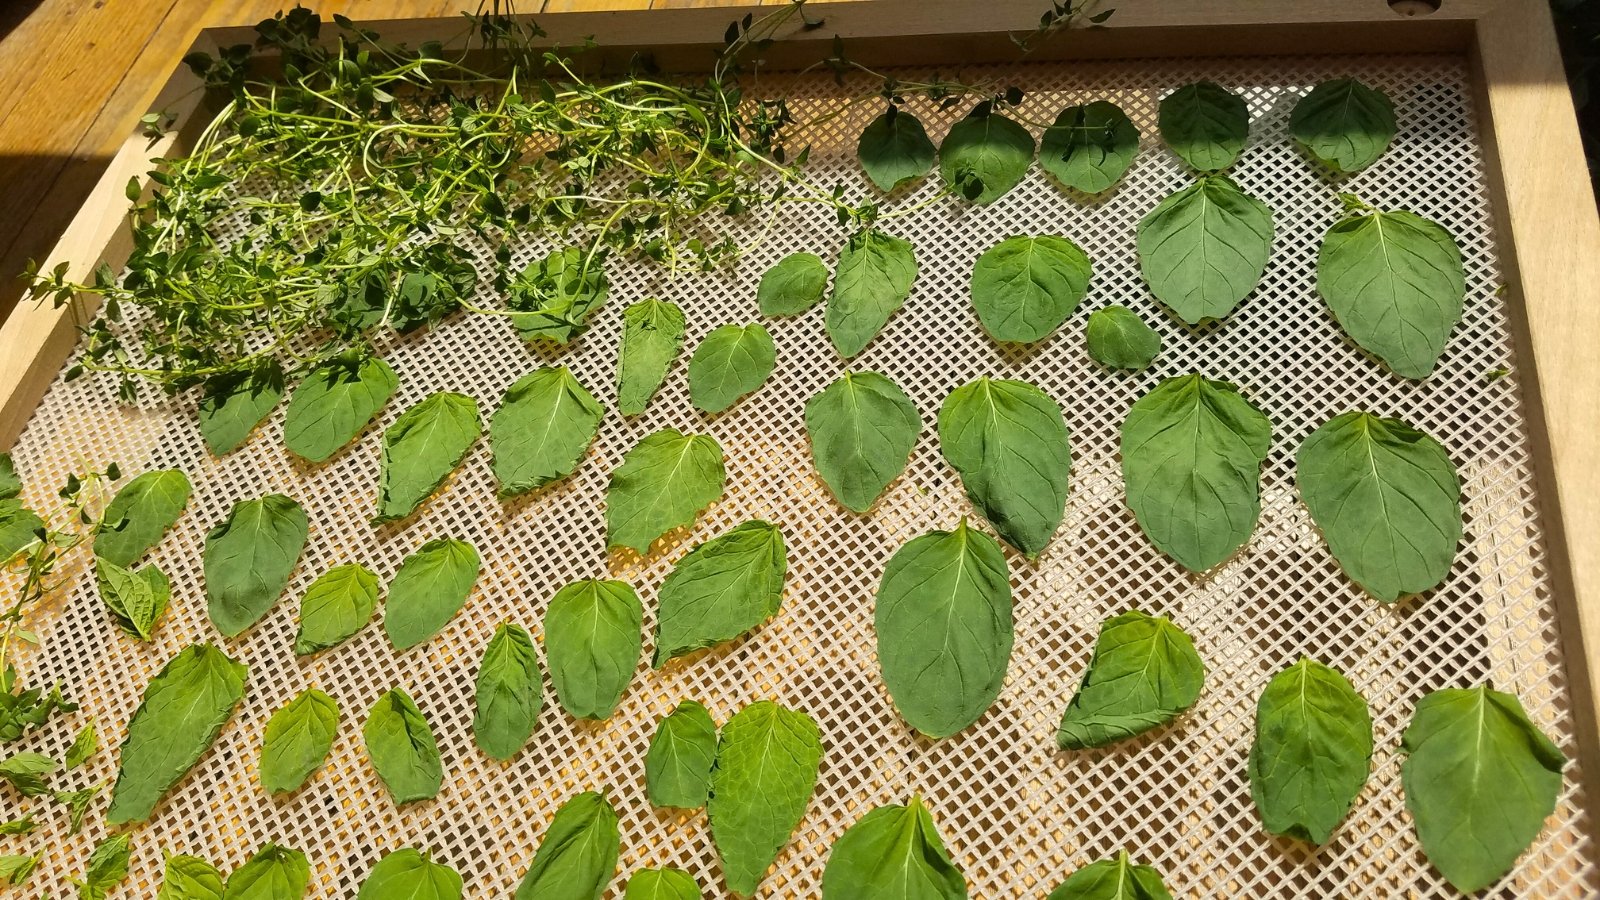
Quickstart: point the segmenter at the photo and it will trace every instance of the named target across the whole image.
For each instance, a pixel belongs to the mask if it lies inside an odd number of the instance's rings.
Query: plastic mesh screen
[[[62,679],[114,747],[148,679],[187,643],[221,639],[206,619],[199,555],[204,535],[237,500],[282,490],[307,507],[313,536],[285,597],[257,627],[225,648],[251,666],[247,701],[211,751],[137,834],[128,896],[153,896],[164,851],[196,853],[229,870],[269,839],[309,853],[317,897],[349,897],[382,853],[415,844],[462,871],[471,897],[509,896],[558,805],[580,789],[606,789],[622,817],[623,852],[612,898],[636,868],[671,864],[691,870],[709,897],[727,897],[704,817],[654,811],[644,797],[642,759],[657,720],[685,697],[703,700],[720,722],[750,701],[769,697],[815,716],[827,743],[821,781],[808,813],[761,891],[769,897],[815,897],[830,843],[869,808],[921,793],[977,898],[1039,898],[1077,867],[1122,849],[1160,869],[1177,897],[1453,897],[1421,855],[1400,794],[1398,740],[1418,697],[1432,689],[1489,682],[1520,695],[1534,719],[1573,755],[1573,725],[1512,351],[1465,61],[1433,56],[1045,64],[967,71],[1026,89],[1025,117],[1047,123],[1063,106],[1105,97],[1121,105],[1145,133],[1143,150],[1122,185],[1100,200],[1069,196],[1037,171],[992,207],[944,201],[882,226],[914,242],[922,271],[907,305],[852,366],[886,373],[915,399],[926,426],[907,471],[869,516],[836,505],[811,468],[802,420],[804,402],[845,370],[822,330],[822,309],[770,322],[780,366],[766,386],[722,415],[703,416],[689,406],[682,358],[646,414],[627,420],[609,411],[587,460],[572,478],[509,506],[496,501],[485,442],[412,522],[374,530],[380,430],[433,390],[463,390],[492,411],[506,385],[539,365],[561,362],[610,404],[622,306],[649,295],[677,301],[689,312],[686,351],[716,325],[756,319],[755,284],[768,265],[795,249],[833,255],[846,236],[822,207],[784,205],[767,240],[733,271],[665,281],[659,267],[611,262],[612,299],[569,350],[525,346],[503,319],[461,316],[386,353],[403,378],[398,395],[357,443],[322,467],[301,464],[281,446],[281,408],[240,452],[215,460],[205,452],[189,406],[120,407],[110,378],[55,384],[15,450],[32,499],[41,503],[70,470],[114,458],[129,472],[180,466],[196,484],[189,512],[151,557],[173,578],[174,603],[153,645],[125,639],[111,624],[83,570],[38,627],[44,646],[26,663],[31,682]],[[1030,380],[1062,403],[1073,436],[1074,479],[1065,524],[1036,564],[1010,552],[1018,635],[1007,686],[991,711],[963,734],[936,744],[915,738],[893,711],[873,660],[872,599],[886,559],[905,541],[968,513],[957,478],[939,456],[933,418],[947,392],[980,374]],[[757,516],[783,525],[791,560],[784,609],[749,638],[651,673],[644,661],[616,716],[602,724],[574,722],[547,696],[534,742],[510,764],[495,763],[471,745],[473,679],[484,644],[503,619],[538,628],[553,591],[574,578],[615,575],[640,589],[649,634],[660,581],[690,545]],[[1293,490],[1293,453],[1312,428],[1353,407],[1399,416],[1443,441],[1462,472],[1467,534],[1447,582],[1418,600],[1382,607],[1341,575]],[[1118,430],[1130,403],[1166,376],[1193,371],[1237,383],[1275,422],[1259,527],[1246,547],[1208,576],[1189,575],[1148,544],[1122,500]],[[1132,246],[1137,219],[1190,178],[1155,136],[1155,103],[1166,91],[1202,77],[1242,91],[1254,115],[1251,143],[1233,176],[1276,211],[1276,251],[1260,287],[1222,324],[1187,329],[1160,309],[1140,280]],[[1420,385],[1394,377],[1345,338],[1313,288],[1319,238],[1341,213],[1338,190],[1433,217],[1458,237],[1468,265],[1466,312],[1434,377]],[[1262,832],[1244,778],[1256,698],[1269,677],[1305,653],[1341,668],[1372,703],[1378,749],[1370,783],[1330,845],[1316,851]],[[1053,730],[1086,665],[1100,621],[1133,606],[1172,617],[1192,634],[1209,668],[1201,701],[1174,726],[1097,752],[1057,753]],[[374,623],[342,647],[302,660],[291,653],[299,595],[327,567],[362,561],[386,580],[408,552],[442,535],[471,541],[486,569],[466,607],[438,638],[397,654]],[[608,475],[637,440],[666,426],[714,434],[727,454],[727,495],[646,560],[605,553],[602,509]],[[1063,233],[1092,255],[1096,272],[1087,301],[1057,335],[1030,347],[997,346],[980,331],[966,289],[975,257],[1016,233]],[[1290,107],[1317,81],[1350,74],[1389,93],[1397,106],[1401,134],[1371,169],[1336,182],[1310,163],[1285,135]],[[397,684],[415,696],[440,739],[448,778],[438,799],[396,809],[365,759],[358,730],[374,699]],[[307,685],[333,693],[345,714],[329,764],[298,794],[273,800],[257,784],[259,743],[266,718]],[[1600,889],[1576,763],[1554,817],[1494,896],[1586,897]],[[1163,334],[1163,355],[1143,374],[1106,371],[1087,358],[1080,335],[1087,312],[1112,302],[1130,305]],[[879,108],[867,102],[813,132],[812,178],[870,192],[854,160],[854,138]],[[28,842],[53,848],[36,885],[64,896],[102,825],[72,839],[55,822]],[[815,77],[793,86],[803,121],[872,86]],[[963,111],[913,104],[936,140]],[[104,750],[76,780],[112,779],[116,753]],[[63,723],[31,743],[59,755],[74,729]],[[890,206],[907,206],[936,190],[936,176]],[[550,248],[518,247],[519,266]],[[730,226],[745,240],[762,230],[750,222]]]

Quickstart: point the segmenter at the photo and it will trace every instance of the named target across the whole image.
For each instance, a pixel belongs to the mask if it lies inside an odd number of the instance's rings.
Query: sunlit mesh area
[[[728,897],[704,816],[655,811],[645,799],[643,758],[657,720],[685,698],[702,700],[720,723],[749,702],[770,697],[817,718],[827,747],[818,789],[803,822],[762,887],[762,896],[815,898],[831,842],[871,807],[922,795],[975,898],[1040,898],[1077,867],[1122,850],[1160,869],[1175,897],[1427,898],[1456,896],[1421,856],[1401,795],[1398,744],[1416,700],[1431,689],[1484,683],[1515,693],[1570,757],[1575,753],[1572,715],[1523,416],[1466,62],[1453,56],[1039,63],[962,72],[1023,88],[1035,137],[1063,106],[1107,98],[1122,106],[1144,132],[1143,150],[1122,184],[1100,199],[1069,194],[1037,170],[992,207],[945,200],[881,225],[914,243],[921,271],[906,306],[856,360],[839,360],[823,331],[823,308],[766,323],[778,345],[778,369],[764,387],[719,416],[692,409],[683,372],[694,343],[718,325],[756,320],[759,275],[784,254],[807,249],[832,262],[847,236],[821,205],[784,204],[767,238],[732,270],[667,279],[655,265],[610,262],[611,299],[569,349],[524,344],[504,318],[462,315],[386,349],[402,385],[371,429],[326,465],[306,466],[281,446],[281,407],[239,452],[214,460],[203,447],[189,396],[172,405],[119,406],[113,378],[89,378],[53,386],[15,449],[31,502],[46,507],[67,472],[116,459],[126,473],[179,466],[196,485],[188,513],[149,558],[173,578],[173,605],[151,645],[125,638],[109,619],[83,564],[36,625],[43,646],[23,660],[30,684],[59,679],[84,708],[27,744],[60,757],[78,724],[94,716],[109,746],[61,788],[114,778],[117,744],[149,678],[186,644],[212,640],[250,666],[247,700],[211,751],[135,834],[132,876],[120,896],[153,897],[165,853],[195,853],[229,871],[268,840],[306,851],[314,867],[313,897],[350,897],[381,854],[414,845],[462,871],[468,897],[509,897],[558,806],[579,790],[606,790],[622,818],[622,858],[609,898],[642,866],[687,868],[710,898]],[[1062,404],[1075,462],[1065,524],[1036,563],[1009,551],[1018,634],[1006,687],[991,711],[964,733],[937,743],[917,738],[894,712],[874,662],[873,596],[887,558],[906,540],[970,514],[958,480],[939,454],[934,417],[948,391],[982,374],[1031,381]],[[593,448],[574,477],[511,504],[496,500],[486,440],[412,521],[374,529],[381,430],[412,404],[438,389],[470,393],[488,414],[511,382],[542,364],[565,364],[611,408],[622,307],[650,295],[680,303],[689,315],[685,351],[647,413],[627,420],[609,409]],[[1293,456],[1302,438],[1333,415],[1355,408],[1399,416],[1442,441],[1462,473],[1466,535],[1447,582],[1427,595],[1390,607],[1366,597],[1338,569],[1294,492]],[[1194,371],[1236,383],[1274,422],[1259,528],[1239,554],[1205,576],[1191,576],[1150,546],[1123,501],[1117,434],[1130,403],[1165,377]],[[1204,77],[1244,93],[1253,112],[1252,140],[1232,176],[1276,212],[1275,254],[1260,287],[1222,324],[1190,329],[1162,310],[1141,282],[1133,250],[1136,222],[1190,177],[1155,135],[1156,101],[1169,90]],[[646,657],[617,714],[604,724],[573,721],[546,688],[543,718],[531,745],[506,765],[472,745],[473,681],[484,645],[502,620],[539,628],[549,597],[568,581],[598,575],[629,580],[646,603]],[[1313,285],[1320,236],[1341,214],[1339,191],[1434,218],[1454,233],[1467,259],[1467,309],[1434,376],[1420,385],[1395,377],[1343,336]],[[1378,746],[1370,783],[1329,845],[1318,850],[1265,834],[1252,807],[1245,772],[1257,695],[1272,675],[1305,654],[1342,669],[1372,705]],[[1086,665],[1101,620],[1133,607],[1168,616],[1190,632],[1207,665],[1207,689],[1175,725],[1099,751],[1057,752],[1055,726]],[[375,622],[342,647],[300,660],[291,651],[300,595],[329,566],[364,562],[386,582],[404,556],[432,538],[471,541],[486,567],[465,608],[438,638],[397,654]],[[780,523],[790,550],[784,608],[748,638],[651,672],[648,662],[658,586],[687,548],[752,517]],[[915,400],[925,425],[908,470],[867,516],[835,503],[811,467],[801,413],[807,400],[849,367],[886,373]],[[637,440],[663,427],[713,434],[727,454],[727,493],[689,529],[662,540],[649,558],[606,553],[603,512],[607,477]],[[292,495],[311,516],[311,541],[280,604],[240,639],[225,642],[205,617],[202,539],[236,501],[270,492]],[[1057,334],[1033,346],[1000,346],[983,335],[968,298],[975,257],[1013,234],[1064,234],[1094,259],[1087,300]],[[1389,93],[1401,132],[1384,158],[1354,177],[1329,178],[1287,138],[1289,109],[1317,81],[1349,74]],[[365,758],[359,728],[374,700],[395,685],[414,696],[441,742],[447,779],[438,799],[396,809]],[[344,714],[330,761],[300,792],[275,800],[257,782],[261,732],[269,715],[309,685],[333,694]],[[1545,831],[1492,896],[1581,898],[1600,891],[1577,764]],[[1160,331],[1165,348],[1151,369],[1134,375],[1100,368],[1086,356],[1081,329],[1090,310],[1126,303]],[[854,160],[855,137],[880,107],[869,101],[812,129],[811,178],[859,197],[873,191]],[[32,889],[66,896],[102,826],[98,805],[84,834],[68,839],[62,813],[33,837],[50,851]],[[762,88],[791,94],[804,121],[876,87],[871,81],[767,76]],[[935,141],[966,111],[912,101]],[[727,225],[746,244],[767,229],[760,214]],[[885,206],[908,207],[938,190],[936,175]],[[517,246],[519,265],[554,246]]]

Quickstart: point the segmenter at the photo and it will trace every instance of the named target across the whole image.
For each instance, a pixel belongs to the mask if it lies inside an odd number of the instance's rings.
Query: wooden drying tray
[[[1600,538],[1600,492],[1589,483],[1600,468],[1600,334],[1600,222],[1548,9],[1540,0],[1394,0],[1407,17],[1385,0],[1107,0],[1117,10],[1104,27],[1062,32],[1043,44],[1030,58],[1044,59],[1384,52],[1470,53],[1506,288],[1524,386],[1545,530],[1583,767],[1600,774]],[[768,66],[794,68],[827,56],[834,34],[847,40],[851,57],[872,65],[1002,62],[1020,57],[1010,35],[1034,29],[1045,0],[877,0],[808,3],[807,17],[822,26],[804,31],[798,23],[767,52]],[[120,270],[130,251],[124,190],[130,178],[145,178],[150,157],[183,152],[210,116],[194,76],[182,68],[170,76],[153,107],[177,114],[177,129],[152,145],[142,134],[129,137],[42,267],[70,261],[69,278],[83,281],[100,262]],[[752,6],[544,13],[537,17],[552,43],[573,44],[592,34],[601,46],[599,64],[616,64],[645,49],[666,69],[705,70],[728,22],[749,12],[759,16],[773,8]],[[0,449],[12,445],[76,344],[75,317],[95,312],[84,298],[75,309],[24,304],[0,327]],[[459,17],[369,22],[386,39],[411,44],[462,32]],[[192,49],[207,50],[253,40],[249,27],[203,29]]]

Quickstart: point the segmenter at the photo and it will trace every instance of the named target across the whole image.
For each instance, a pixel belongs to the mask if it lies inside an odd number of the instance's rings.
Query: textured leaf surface
[[[283,373],[275,362],[262,369],[241,375],[223,376],[208,383],[198,406],[198,419],[200,432],[210,452],[217,456],[226,455],[242,445],[280,402],[285,390]]]
[[[481,750],[497,759],[509,760],[518,753],[534,733],[543,704],[542,675],[533,641],[526,629],[512,623],[501,623],[488,644],[479,668],[475,688],[476,713],[473,722],[474,739]]]
[[[428,855],[414,848],[404,848],[386,855],[373,866],[358,892],[357,900],[460,900],[463,896],[463,884],[461,876],[450,866],[435,862]]]
[[[147,685],[141,702],[131,718],[119,754],[120,768],[106,815],[107,823],[113,825],[146,820],[169,789],[176,784],[211,746],[243,697],[248,669],[210,644],[195,644],[175,655]]]
[[[758,304],[763,315],[772,316],[796,315],[809,309],[822,298],[827,286],[828,270],[820,257],[810,252],[796,252],[785,257],[764,273],[758,287]]]
[[[620,850],[620,837],[616,812],[600,793],[586,792],[575,795],[559,809],[542,839],[529,869],[516,891],[515,900],[598,900],[612,880]]]
[[[551,599],[543,622],[545,647],[556,696],[564,709],[575,718],[603,720],[611,717],[633,677],[641,655],[643,609],[633,588],[623,581],[583,579],[563,587]]]
[[[1461,251],[1449,233],[1440,225],[1406,210],[1373,211],[1344,218],[1331,227],[1320,248],[1317,266],[1317,288],[1344,329],[1362,347],[1378,356],[1399,375],[1419,380],[1431,374],[1462,314],[1465,285]]]
[[[309,586],[301,603],[298,629],[295,641],[295,654],[305,655],[336,646],[351,637],[370,621],[379,597],[377,576],[363,565],[347,564],[332,568],[320,576]]]
[[[218,870],[206,860],[191,855],[175,854],[166,858],[162,884],[155,900],[223,900],[224,882]]]
[[[1134,864],[1124,850],[1115,858],[1096,862],[1079,869],[1049,895],[1048,900],[1172,900],[1157,870],[1149,866]]]
[[[86,863],[84,877],[78,884],[78,900],[103,900],[125,880],[128,875],[131,834],[124,833],[104,838],[98,842],[91,852]]]
[[[1074,243],[1060,236],[1011,236],[983,253],[975,264],[971,281],[972,299],[982,326],[996,341],[1029,342],[1044,339],[1071,315],[1085,294],[1092,275],[1092,265],[1086,254]]]
[[[1313,432],[1300,447],[1296,462],[1299,493],[1343,572],[1377,598],[1387,602],[1433,588],[1447,577],[1461,537],[1460,485],[1454,466],[1440,443],[1398,420],[1359,411],[1339,415]]]
[[[840,255],[826,312],[825,326],[836,351],[846,358],[857,355],[883,328],[908,297],[918,273],[918,266],[911,243],[872,228],[852,235]]]
[[[643,555],[655,540],[672,529],[691,524],[699,513],[722,496],[725,476],[721,446],[710,435],[684,434],[669,428],[649,435],[629,451],[611,477],[606,496],[607,539],[609,548],[628,547]]]
[[[491,417],[489,429],[493,469],[502,499],[539,488],[576,471],[597,432],[604,410],[593,396],[565,366],[542,368],[518,380],[507,389],[498,408]]]
[[[700,342],[689,361],[688,376],[691,400],[696,407],[707,412],[721,412],[734,404],[738,399],[762,386],[773,371],[776,359],[776,349],[768,330],[757,322],[743,326],[725,325],[715,329]]]
[[[1257,703],[1255,740],[1247,763],[1253,801],[1267,831],[1323,845],[1346,815],[1367,781],[1373,749],[1372,721],[1366,701],[1342,674],[1331,668],[1304,658],[1271,679]]]
[[[813,461],[822,480],[841,503],[858,514],[867,511],[887,487],[904,472],[923,425],[914,403],[898,385],[876,372],[846,372],[843,376],[813,397],[805,407],[805,420]]]
[[[336,701],[326,693],[314,688],[308,688],[272,715],[265,728],[260,761],[260,778],[263,787],[271,793],[291,792],[299,789],[325,761],[337,736],[340,714]]]
[[[807,713],[790,710],[770,701],[758,701],[735,713],[723,727],[718,746],[708,813],[712,837],[722,861],[722,868],[727,886],[740,895],[752,895],[804,816],[815,786],[823,750],[817,724]]]
[[[1081,683],[1064,714],[1056,739],[1060,749],[1081,749],[1102,746],[1141,734],[1165,724],[1191,707],[1198,698],[1204,681],[1204,666],[1188,635],[1167,619],[1133,610],[1103,622],[1092,658]]]
[[[931,170],[935,160],[935,149],[919,118],[892,105],[864,129],[858,140],[858,157],[868,177],[880,190],[889,191],[922,177]]]
[[[1190,375],[1166,379],[1132,405],[1122,428],[1121,453],[1127,501],[1144,533],[1159,549],[1193,572],[1205,571],[1231,556],[1253,533],[1260,513],[1259,472],[1271,442],[1271,421],[1230,384]]]
[[[1138,225],[1136,243],[1141,272],[1155,296],[1188,324],[1225,317],[1258,284],[1269,260],[1274,233],[1272,212],[1266,205],[1242,192],[1234,182],[1222,176],[1207,176],[1164,199]]]
[[[731,640],[765,622],[780,609],[788,556],[780,527],[753,519],[695,547],[677,563],[660,588],[654,665],[659,668],[674,658]]]
[[[1212,82],[1198,82],[1179,89],[1161,100],[1158,117],[1161,136],[1170,148],[1191,167],[1202,172],[1215,172],[1226,168],[1236,161],[1248,139],[1249,121],[1248,107],[1242,97]]]
[[[1059,406],[1039,389],[1025,382],[980,378],[950,393],[941,408],[938,420],[939,445],[947,461],[959,472],[968,498],[1006,541],[1033,558],[1045,548],[1064,515],[1071,467],[1068,432]]]
[[[701,900],[702,893],[691,875],[680,869],[642,869],[630,877],[623,900]]]
[[[939,148],[940,171],[945,184],[974,204],[988,204],[1006,194],[1022,180],[1033,160],[1035,145],[1032,135],[1020,124],[1004,116],[990,112],[986,104],[951,127]]]
[[[442,630],[463,606],[481,572],[481,559],[475,548],[466,542],[453,539],[439,539],[428,542],[404,560],[390,583],[383,622],[385,631],[394,647],[403,650],[427,640]]]
[[[395,688],[382,695],[373,706],[363,727],[363,735],[368,756],[375,770],[397,805],[434,798],[442,785],[443,773],[439,749],[430,726],[410,696],[403,690]]]
[[[823,875],[822,900],[964,900],[968,897],[965,878],[952,862],[925,806],[914,795],[907,806],[889,805],[873,809],[845,831],[832,846]]]
[[[94,555],[123,567],[130,567],[161,540],[166,531],[175,523],[187,506],[192,490],[188,477],[179,469],[148,471],[134,478],[123,487],[106,507],[94,540]]]
[[[680,353],[686,319],[681,308],[674,304],[654,299],[648,299],[625,308],[623,315],[623,328],[618,357],[618,410],[623,415],[641,414],[666,377],[669,368]]]
[[[233,638],[258,621],[279,600],[305,546],[310,526],[304,511],[295,501],[278,493],[235,504],[226,520],[207,534],[203,555],[203,567],[210,619],[224,635]]]
[[[1540,833],[1547,817],[1554,811],[1566,760],[1559,748],[1530,720],[1517,697],[1485,687],[1438,690],[1422,698],[1402,739],[1401,773],[1405,799],[1423,849],[1430,862],[1462,893],[1473,893],[1498,881]]]
[[[478,406],[470,396],[452,392],[437,392],[407,410],[384,432],[378,513],[373,524],[394,521],[408,517],[436,490],[457,466],[481,433]]]
[[[711,775],[716,756],[717,728],[706,707],[694,700],[684,700],[668,715],[661,719],[646,755],[645,766],[647,792],[650,803],[657,807],[696,809],[705,806],[711,787]]]
[[[398,385],[398,376],[387,363],[375,357],[361,358],[347,354],[327,363],[309,373],[291,396],[284,424],[284,443],[294,453],[312,462],[325,461],[355,438],[391,398]]]
[[[935,531],[908,541],[888,562],[875,601],[875,625],[878,657],[883,679],[897,710],[918,732],[942,739],[961,731],[979,719],[992,705],[1004,682],[1014,639],[1011,585],[1007,565],[999,544],[987,535],[969,528],[964,519],[954,532]]]
[[[37,540],[38,534],[44,527],[44,521],[37,515],[23,506],[19,500],[13,499],[0,500],[0,564],[7,562]]]
[[[308,893],[311,875],[309,860],[303,852],[268,843],[249,860],[237,869],[227,878],[224,900],[300,900]]]
[[[514,279],[508,291],[507,307],[519,311],[510,318],[523,339],[552,341],[564,345],[583,332],[592,313],[603,304],[608,294],[608,286],[601,258],[591,255],[586,248],[567,247],[532,263]]]
[[[1059,113],[1052,126],[1045,130],[1039,149],[1039,160],[1042,168],[1068,187],[1091,194],[1106,192],[1121,179],[1137,155],[1141,133],[1119,106],[1103,100],[1080,106],[1069,106]]]
[[[1354,172],[1371,165],[1385,152],[1397,131],[1393,105],[1385,94],[1348,77],[1321,82],[1298,101],[1291,113],[1289,127],[1291,135],[1323,164],[1338,172]]]
[[[1161,336],[1131,310],[1122,305],[1113,305],[1094,311],[1088,318],[1085,332],[1086,348],[1093,359],[1107,367],[1138,370],[1148,367],[1161,350]]]
[[[158,622],[169,604],[171,593],[169,577],[152,563],[135,572],[104,559],[96,559],[97,586],[100,596],[119,626],[129,635],[143,641],[151,640]]]

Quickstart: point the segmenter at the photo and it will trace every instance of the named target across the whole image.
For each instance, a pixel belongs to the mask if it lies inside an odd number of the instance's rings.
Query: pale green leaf
[[[353,440],[386,404],[398,386],[398,375],[382,359],[345,354],[312,370],[295,390],[289,401],[284,424],[284,441],[289,450],[312,462],[323,462]]]
[[[1320,83],[1296,103],[1290,115],[1289,128],[1291,135],[1319,161],[1336,172],[1354,172],[1369,166],[1383,154],[1395,136],[1397,126],[1393,105],[1385,94],[1351,78],[1340,78]]]
[[[625,308],[623,315],[623,329],[618,356],[618,411],[624,415],[637,415],[642,413],[665,379],[670,367],[681,351],[686,319],[681,308],[674,304],[654,299],[648,299]]]
[[[918,273],[918,266],[911,243],[874,229],[866,229],[853,234],[840,254],[825,317],[826,329],[838,353],[845,357],[855,356],[876,336],[908,297]]]
[[[1015,121],[992,111],[990,104],[983,103],[949,129],[939,148],[940,171],[945,185],[975,204],[988,204],[998,199],[1021,182],[1033,160],[1035,145],[1032,135]]]
[[[971,280],[971,296],[980,321],[989,335],[999,341],[1030,342],[1044,339],[1071,315],[1085,294],[1092,275],[1091,261],[1077,245],[1061,236],[1011,236],[983,253],[975,264]]]
[[[397,805],[434,798],[442,785],[443,772],[440,754],[432,729],[409,695],[401,688],[394,688],[379,698],[372,708],[363,727],[363,736],[368,756],[375,770]]]
[[[1161,350],[1161,337],[1133,311],[1122,305],[1113,305],[1094,311],[1088,318],[1085,335],[1088,353],[1095,360],[1106,367],[1139,370],[1148,367]]]
[[[603,720],[612,716],[638,666],[642,644],[642,607],[632,587],[623,581],[583,579],[563,587],[551,599],[543,623],[546,654],[555,693],[564,710],[576,718]]]
[[[283,592],[305,546],[310,525],[304,511],[295,501],[277,493],[257,499],[241,501],[234,505],[227,519],[207,533],[203,554],[203,569],[210,619],[224,635],[233,638],[254,624],[272,608]]]
[[[347,564],[328,569],[309,586],[301,602],[294,652],[299,655],[306,655],[336,646],[351,637],[369,622],[378,602],[379,588],[376,574],[361,564]]]
[[[672,868],[639,870],[630,877],[623,900],[701,900],[703,895],[693,877],[683,870]]]
[[[158,622],[168,606],[171,596],[171,588],[169,578],[155,564],[149,564],[134,572],[107,560],[96,558],[97,589],[103,602],[120,628],[130,636],[143,641],[151,640]]]
[[[783,583],[787,569],[787,554],[782,531],[777,525],[753,519],[695,547],[677,563],[660,588],[654,664],[658,669],[671,659],[736,638],[774,616],[782,604]]]
[[[1233,181],[1222,176],[1204,176],[1193,185],[1165,198],[1139,222],[1136,243],[1141,271],[1153,294],[1189,325],[1226,316],[1260,281],[1270,256],[1274,232],[1272,211],[1264,204],[1243,192]]]
[[[1238,158],[1247,140],[1250,122],[1248,107],[1242,97],[1214,83],[1202,81],[1178,89],[1161,100],[1159,106],[1158,123],[1163,141],[1189,166],[1202,172],[1216,172],[1231,166]]]
[[[542,368],[518,380],[505,391],[501,404],[491,417],[489,429],[493,469],[502,499],[536,489],[571,474],[577,469],[594,438],[604,409],[565,366]]]
[[[948,854],[929,813],[919,797],[913,796],[907,805],[885,805],[871,810],[838,838],[831,849],[822,878],[822,900],[964,900],[968,897],[966,880]]]
[[[1340,672],[1305,657],[1270,680],[1257,701],[1255,740],[1247,763],[1252,798],[1266,830],[1323,845],[1347,814],[1367,781],[1373,749],[1372,721],[1366,701]]]
[[[1173,900],[1156,869],[1149,866],[1133,864],[1126,851],[1120,851],[1116,858],[1098,861],[1078,869],[1050,894],[1046,900]]]
[[[210,452],[217,456],[227,455],[242,445],[280,402],[285,390],[283,371],[275,362],[269,362],[259,369],[244,373],[219,376],[208,381],[198,407],[199,430]]]
[[[224,882],[219,871],[206,860],[190,855],[176,854],[166,858],[163,881],[155,900],[224,900]]]
[[[766,328],[757,322],[745,326],[725,325],[715,329],[700,342],[690,359],[688,377],[691,400],[696,407],[704,411],[714,413],[727,409],[743,396],[760,388],[771,374],[775,365],[776,353],[775,346]]]
[[[1064,750],[1092,748],[1133,737],[1166,724],[1191,707],[1198,698],[1204,682],[1204,666],[1189,636],[1165,617],[1153,617],[1135,610],[1104,621],[1092,657],[1077,691],[1065,711],[1057,736],[1057,745]]]
[[[41,851],[32,855],[12,854],[0,855],[0,888],[18,887],[27,884],[43,859],[45,853]]]
[[[427,543],[406,558],[390,582],[383,620],[384,629],[392,645],[399,650],[407,649],[429,639],[442,630],[463,606],[481,572],[481,559],[475,548],[466,542],[453,539],[437,539]]]
[[[818,725],[807,713],[790,710],[770,701],[759,701],[734,714],[724,726],[718,744],[708,814],[712,837],[719,854],[726,885],[734,892],[746,896],[754,893],[804,815],[815,787],[823,750]]]
[[[859,514],[867,511],[884,491],[905,470],[923,425],[915,405],[900,387],[886,377],[874,372],[847,372],[808,401],[804,415],[813,462],[821,478],[841,503]]]
[[[463,896],[463,884],[461,876],[450,866],[433,861],[428,854],[413,848],[405,848],[386,855],[374,865],[359,889],[356,900],[460,900]]]
[[[1082,106],[1070,106],[1062,110],[1043,135],[1039,150],[1040,166],[1066,187],[1091,194],[1106,192],[1117,183],[1131,165],[1139,150],[1140,132],[1120,107],[1101,99]]]
[[[725,472],[721,447],[711,435],[685,434],[669,428],[649,435],[627,453],[610,479],[605,502],[608,547],[628,547],[644,555],[654,541],[672,529],[691,524],[699,513],[723,495]]]
[[[698,810],[705,805],[711,788],[711,776],[716,757],[717,727],[705,706],[693,700],[683,700],[671,713],[660,720],[645,759],[647,796],[653,806]]]
[[[52,799],[66,810],[68,818],[67,834],[70,836],[78,834],[81,830],[90,805],[98,798],[104,786],[102,782],[74,791],[52,791]]]
[[[557,812],[541,840],[529,870],[519,884],[513,900],[598,900],[613,879],[620,850],[620,837],[617,815],[605,797],[595,791],[574,795]]]
[[[191,494],[191,482],[181,470],[152,470],[137,476],[125,485],[105,508],[100,525],[96,528],[93,548],[96,556],[122,567],[130,567],[151,548],[156,545],[185,509]]]
[[[65,766],[68,770],[79,768],[95,755],[99,746],[99,739],[95,722],[92,720],[80,729],[66,753],[64,759]]]
[[[796,252],[786,256],[762,275],[757,294],[760,311],[763,315],[772,316],[796,315],[810,308],[821,299],[826,289],[829,273],[821,258],[815,254],[807,252]]]
[[[40,796],[50,792],[45,778],[60,769],[60,764],[50,757],[34,751],[22,751],[14,753],[0,761],[0,781],[8,784],[18,792],[25,796]]]
[[[228,877],[223,900],[300,900],[308,894],[311,877],[310,863],[303,852],[268,843]]]
[[[484,752],[497,759],[509,760],[518,753],[534,733],[542,707],[542,675],[533,641],[526,629],[512,623],[501,623],[486,647],[475,682],[475,712],[473,727],[475,742]]]
[[[377,524],[403,519],[414,513],[455,469],[481,433],[477,402],[470,397],[455,392],[437,392],[405,411],[383,434],[378,513],[372,523]]]
[[[891,104],[863,130],[859,138],[857,150],[859,160],[868,177],[880,190],[889,191],[922,177],[932,168],[935,160],[935,148],[918,117]]]
[[[263,788],[272,793],[295,792],[324,764],[337,735],[340,713],[336,700],[322,691],[309,687],[270,717],[265,728],[260,759],[260,778]]]

